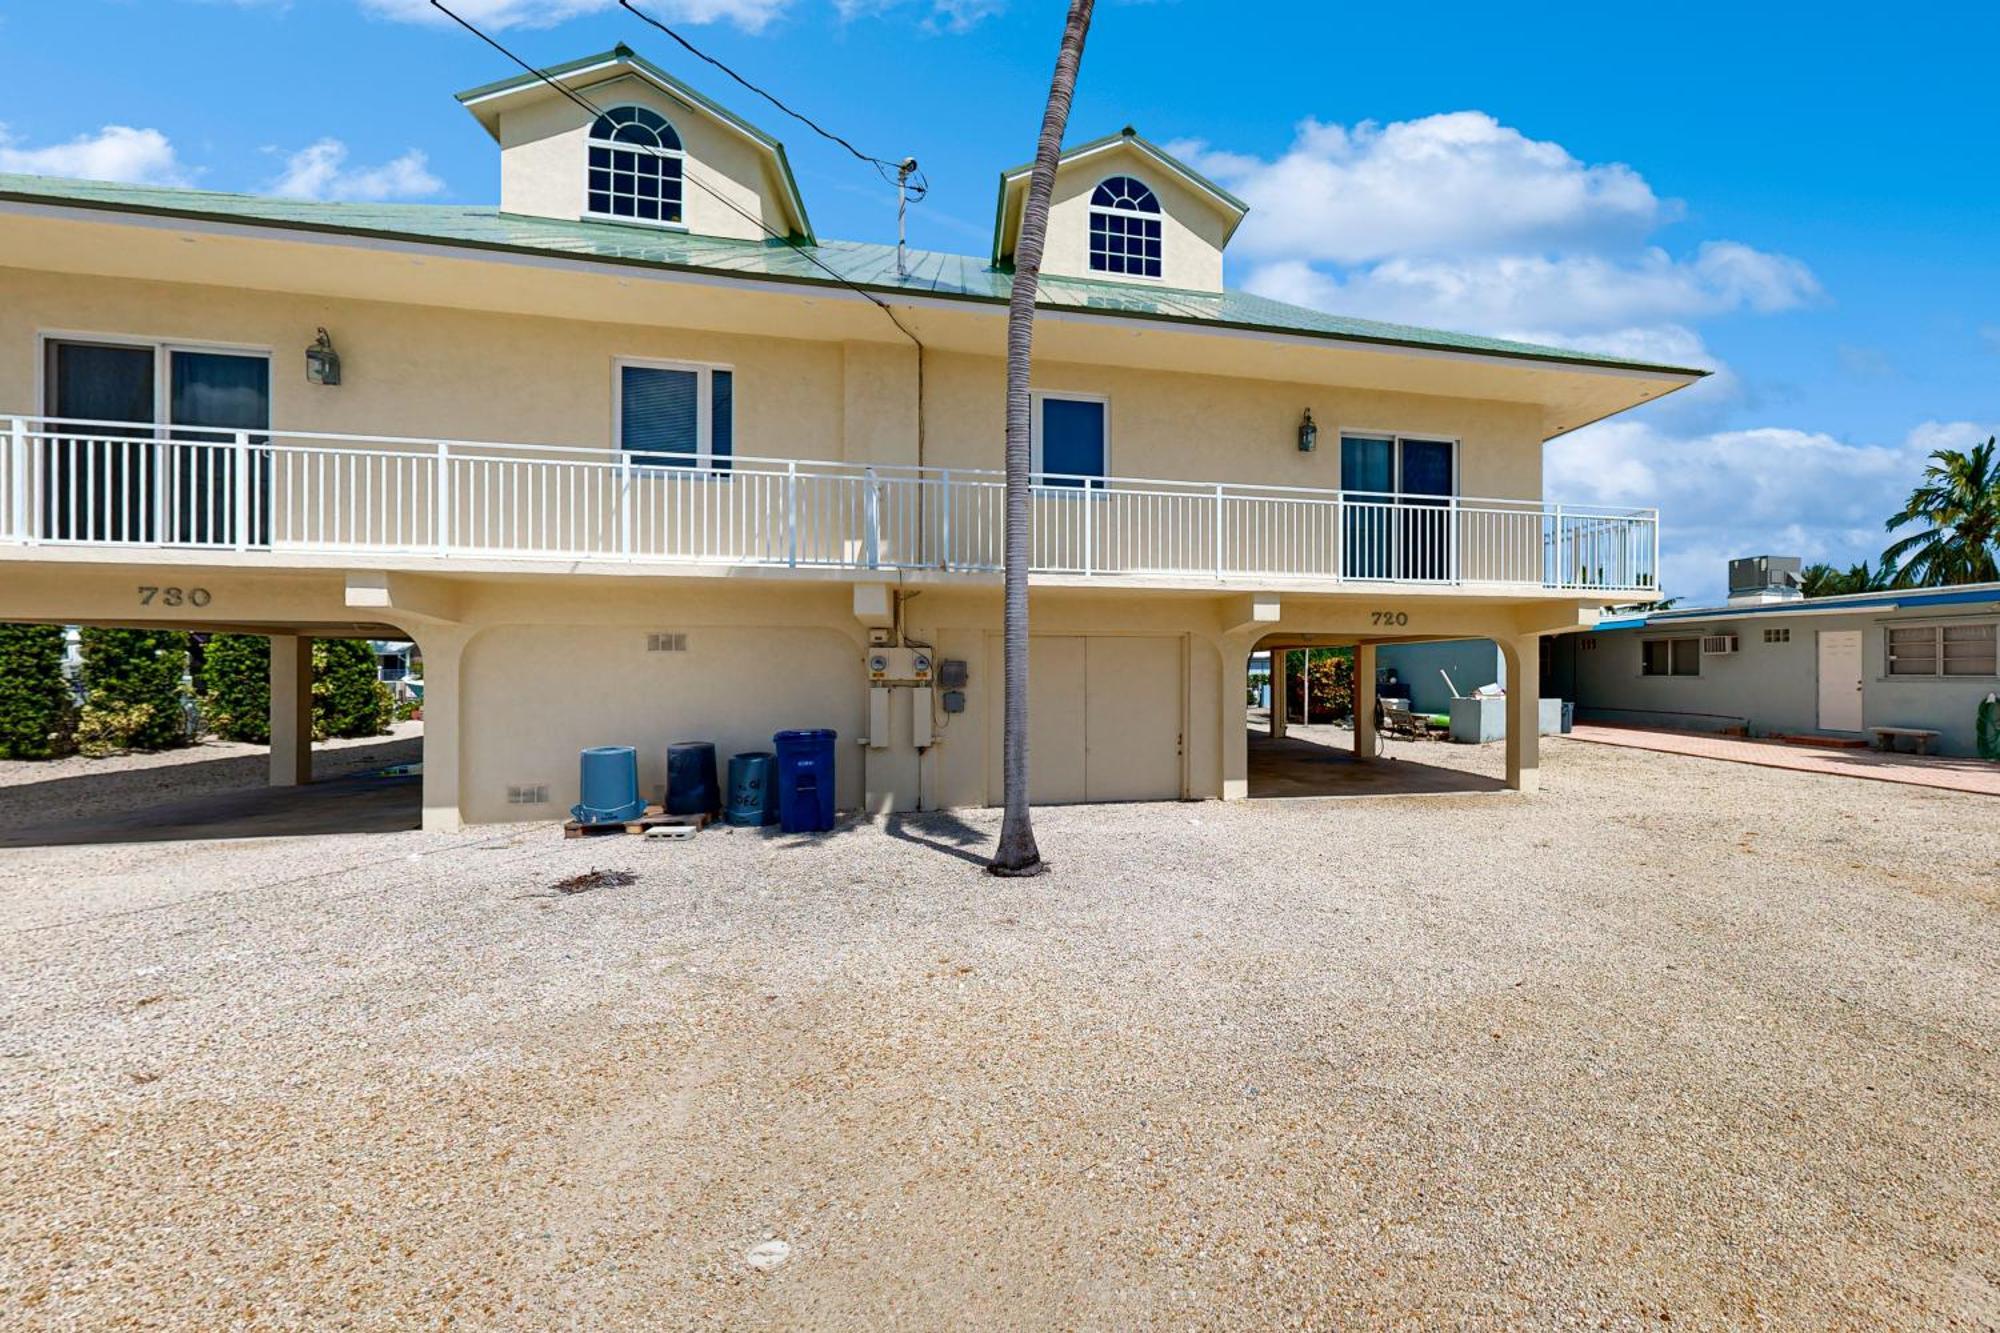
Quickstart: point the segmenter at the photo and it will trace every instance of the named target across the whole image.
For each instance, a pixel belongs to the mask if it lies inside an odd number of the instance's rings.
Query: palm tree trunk
[[[1032,517],[1030,372],[1035,302],[1055,174],[1093,7],[1093,0],[1072,0],[1047,100],[1015,255],[1007,334],[1005,480],[1005,533],[1003,823],[990,871],[1003,875],[1034,875],[1045,869],[1033,832],[1029,804],[1028,703],[1029,677],[1028,573]]]

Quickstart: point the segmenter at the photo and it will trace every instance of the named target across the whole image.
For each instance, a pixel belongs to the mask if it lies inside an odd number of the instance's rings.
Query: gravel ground
[[[93,758],[75,756],[49,761],[0,760],[0,831],[33,826],[72,816],[96,803],[126,806],[180,800],[215,792],[264,786],[268,778],[268,747],[217,740],[211,737],[184,749]],[[420,759],[421,721],[393,723],[389,736],[325,741],[314,745],[314,776],[322,780],[393,763]]]
[[[1036,881],[991,881],[971,864],[997,825],[988,812],[852,826],[819,841],[711,830],[690,843],[563,839],[551,829],[6,851],[0,870],[0,1325],[33,1326],[973,1327],[1696,1326],[1994,1327],[2000,1319],[2000,806],[1990,799],[1550,741],[1543,794],[1046,809],[1036,823],[1054,872]],[[591,867],[636,871],[631,885],[561,895],[550,884]],[[1493,772],[1497,752],[1399,746],[1397,752]]]

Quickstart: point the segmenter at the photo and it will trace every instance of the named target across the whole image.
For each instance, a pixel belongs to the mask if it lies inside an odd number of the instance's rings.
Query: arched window
[[[655,222],[678,223],[682,218],[683,155],[680,138],[667,120],[645,107],[630,105],[611,108],[598,117],[590,130],[588,212],[595,215]]]
[[[1161,277],[1161,211],[1157,198],[1147,186],[1130,176],[1113,176],[1099,184],[1092,197],[1090,209],[1090,266],[1093,271],[1150,277]]]

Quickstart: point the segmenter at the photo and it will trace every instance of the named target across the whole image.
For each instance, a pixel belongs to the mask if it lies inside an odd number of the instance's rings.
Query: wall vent
[[[1701,637],[1700,652],[1704,655],[1728,655],[1738,651],[1738,636],[1731,634],[1709,635]]]
[[[647,635],[647,652],[652,653],[668,652],[681,653],[688,650],[687,635],[683,632],[652,632]]]
[[[543,805],[549,803],[549,789],[546,783],[525,785],[509,785],[507,789],[507,803],[511,805]]]

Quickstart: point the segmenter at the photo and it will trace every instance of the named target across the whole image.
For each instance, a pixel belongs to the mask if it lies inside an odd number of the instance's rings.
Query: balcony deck
[[[301,432],[238,432],[0,416],[0,546],[109,554],[138,551],[231,554],[279,567],[345,557],[435,566],[552,563],[611,572],[640,567],[998,575],[1003,557],[1004,476],[997,472],[729,456],[702,467],[679,455],[620,455],[598,448]],[[1039,475],[1032,493],[1031,572],[1044,580],[1200,586],[1414,587],[1613,598],[1651,594],[1657,584],[1657,512],[1512,500],[1407,496],[1205,482]]]

